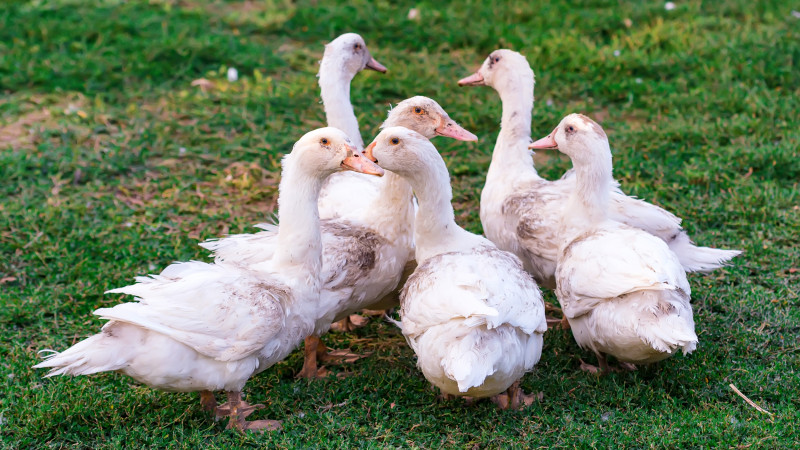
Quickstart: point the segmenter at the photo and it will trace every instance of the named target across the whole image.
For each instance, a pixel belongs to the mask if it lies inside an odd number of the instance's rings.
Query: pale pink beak
[[[484,79],[479,72],[475,72],[475,73],[469,76],[458,81],[458,86],[481,86],[485,85]]]
[[[378,176],[384,176],[384,170],[363,153],[355,148],[348,145],[347,148],[349,156],[344,159],[341,164],[341,167],[346,170],[350,170],[366,174]]]
[[[463,141],[478,141],[477,136],[463,128],[450,118],[447,118],[442,126],[435,129],[436,135],[448,137]]]
[[[558,145],[554,138],[556,132],[555,128],[549,135],[534,142],[527,147],[530,149],[557,149]]]
[[[378,62],[375,58],[371,57],[370,58],[370,59],[366,65],[366,68],[377,71],[383,73],[387,72],[387,68]]]

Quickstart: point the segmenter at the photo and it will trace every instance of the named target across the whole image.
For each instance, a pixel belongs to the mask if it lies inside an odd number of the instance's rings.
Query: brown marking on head
[[[587,116],[582,114],[578,114],[579,118],[587,125],[597,134],[599,138],[603,139],[607,139],[607,136],[602,127],[596,122]]]

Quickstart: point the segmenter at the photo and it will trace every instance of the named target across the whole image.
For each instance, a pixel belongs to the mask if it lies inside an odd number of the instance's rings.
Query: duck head
[[[499,92],[511,89],[516,89],[520,84],[519,77],[525,77],[531,80],[534,80],[534,74],[526,58],[518,52],[506,49],[500,49],[492,52],[486,59],[479,69],[473,74],[458,81],[458,86],[488,86],[492,87]]]
[[[299,164],[306,170],[318,174],[323,177],[340,170],[350,170],[371,175],[381,176],[385,173],[380,167],[366,157],[364,153],[358,150],[344,132],[336,128],[330,127],[325,127],[308,132],[296,142],[291,154],[291,159],[294,164]]]
[[[602,127],[587,116],[580,114],[571,114],[563,118],[559,124],[549,135],[530,144],[529,149],[556,149],[570,157],[575,162],[588,162],[603,158],[607,155],[610,157],[610,150],[607,136]]]
[[[362,37],[355,33],[346,33],[338,37],[326,45],[323,58],[321,64],[326,65],[330,64],[331,68],[341,70],[343,74],[347,76],[351,79],[359,72],[365,69],[370,69],[383,73],[387,71],[386,67],[381,64],[372,57]]]
[[[395,107],[390,110],[387,119],[380,128],[399,126],[415,131],[428,139],[438,136],[444,136],[464,141],[478,141],[477,136],[463,128],[450,118],[447,112],[434,100],[423,96],[416,96],[402,101]]]
[[[434,166],[441,158],[432,143],[424,136],[417,132],[404,127],[395,126],[383,129],[373,141],[364,151],[367,158],[384,168],[405,177],[413,178],[421,173],[428,172],[430,167]]]

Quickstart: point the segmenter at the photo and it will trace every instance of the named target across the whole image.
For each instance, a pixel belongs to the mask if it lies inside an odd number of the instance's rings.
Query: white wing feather
[[[246,357],[261,349],[284,326],[283,304],[288,301],[289,291],[279,284],[271,284],[265,280],[256,280],[238,271],[216,265],[194,262],[172,264],[159,275],[148,278],[141,277],[138,283],[107,292],[135,295],[138,301],[120,304],[111,308],[98,309],[95,314],[105,319],[129,323],[166,335],[206,356],[222,361],[232,361]]]
[[[677,258],[663,241],[645,232],[619,224],[608,223],[601,228],[591,231],[579,237],[565,248],[557,272],[559,300],[565,313],[570,318],[587,313],[599,302],[642,290],[671,290],[680,289],[689,294],[690,290],[685,274]]]

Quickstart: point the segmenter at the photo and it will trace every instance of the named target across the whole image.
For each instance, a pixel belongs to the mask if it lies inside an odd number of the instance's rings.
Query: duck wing
[[[263,348],[284,326],[284,306],[290,299],[290,291],[283,285],[254,277],[251,273],[206,263],[193,261],[170,265],[162,274],[136,278],[138,283],[106,292],[129,294],[137,297],[137,301],[99,309],[93,313],[105,319],[129,323],[163,334],[194,349],[205,356],[222,361],[234,361],[246,357]]]
[[[557,271],[558,286],[557,293],[563,310],[568,317],[576,317],[588,312],[601,302],[641,290],[682,290],[690,295],[690,288],[684,272],[676,256],[663,241],[643,231],[619,224],[589,231],[579,236],[566,246],[561,254]]]

